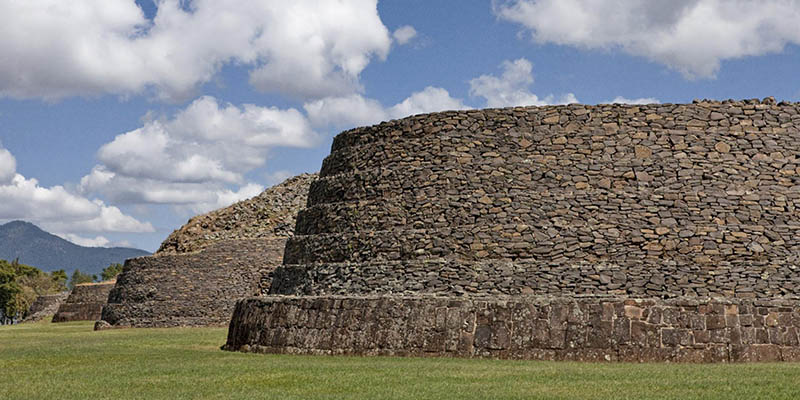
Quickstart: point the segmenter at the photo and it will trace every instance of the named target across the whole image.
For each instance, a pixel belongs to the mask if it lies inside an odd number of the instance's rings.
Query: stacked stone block
[[[57,312],[53,317],[52,322],[87,321],[94,321],[100,318],[102,309],[108,298],[109,293],[115,284],[115,281],[107,281],[98,283],[87,283],[75,285],[67,298],[59,307]]]
[[[143,257],[127,260],[115,288],[111,291],[102,313],[103,324],[99,324],[97,328],[118,327],[155,327],[224,325],[228,323],[236,300],[258,294],[261,278],[273,270],[282,256],[285,239],[241,239],[235,240],[219,241],[197,253]]]
[[[800,294],[800,105],[767,99],[680,104],[523,107],[424,114],[338,134],[317,180],[311,186],[307,207],[298,215],[295,236],[287,242],[283,264],[261,290],[272,297],[241,302],[231,325],[228,348],[238,349],[273,335],[266,323],[279,325],[303,312],[307,297],[345,296],[356,304],[394,295],[425,308],[433,295],[461,303],[453,308],[474,315],[488,296],[509,296],[515,304],[570,301],[580,297],[593,304],[646,301],[657,309],[688,299],[712,306],[721,302],[787,302],[779,327],[797,340],[796,300]],[[669,337],[676,325],[656,323],[659,340],[637,346],[670,351],[692,347],[683,341],[675,344]],[[312,344],[288,347],[300,352],[381,353],[380,349],[365,349],[355,345],[329,346],[323,349]],[[530,349],[496,355],[533,357],[533,350],[564,350],[568,347],[544,347],[519,337]],[[242,341],[240,323],[262,333]],[[725,340],[727,359],[736,359],[735,341]],[[486,355],[475,346],[457,355]],[[370,327],[371,316],[348,321]],[[283,351],[280,345],[259,345],[270,351]],[[324,336],[336,335],[334,327],[318,332]],[[406,327],[408,334],[419,334],[413,324]],[[389,325],[377,322],[376,335]],[[320,315],[334,316],[338,309],[329,309]],[[388,353],[402,353],[402,348],[390,347]],[[575,327],[588,336],[586,324]],[[704,315],[699,308],[686,312]],[[626,357],[605,353],[615,360]]]
[[[269,285],[269,275],[282,261],[286,239],[291,235],[297,210],[306,202],[308,186],[315,175],[305,174],[290,179],[265,191],[256,197],[193,218],[185,225],[171,234],[154,255],[127,260],[115,288],[111,292],[96,329],[115,327],[153,327],[226,325],[229,321],[236,300],[260,293],[260,285]]]
[[[22,322],[32,322],[41,320],[45,317],[56,314],[61,304],[66,300],[70,293],[68,290],[60,293],[47,295],[39,295],[29,309],[29,315]]]

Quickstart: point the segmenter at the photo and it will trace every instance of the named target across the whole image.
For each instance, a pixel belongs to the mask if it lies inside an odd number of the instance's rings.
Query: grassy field
[[[677,365],[673,364],[602,364],[450,359],[329,357],[259,355],[225,352],[218,349],[225,339],[226,328],[136,329],[92,332],[92,322],[55,324],[43,323],[0,327],[0,399],[111,399],[134,398],[195,399],[199,398],[286,399],[331,399],[352,398],[375,399],[511,398],[596,399],[626,398],[679,399],[701,398],[800,399],[800,364]]]

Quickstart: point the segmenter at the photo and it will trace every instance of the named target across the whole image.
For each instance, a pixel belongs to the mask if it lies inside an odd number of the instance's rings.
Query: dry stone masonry
[[[270,273],[281,263],[286,239],[291,235],[297,211],[305,204],[309,185],[315,175],[305,174],[290,179],[265,191],[260,195],[219,210],[195,217],[168,237],[154,255],[127,260],[116,286],[111,292],[96,329],[115,327],[151,327],[224,325],[229,322],[236,299],[260,293],[260,285],[268,285]]]
[[[32,322],[39,321],[48,316],[55,315],[62,303],[66,300],[70,293],[68,290],[60,293],[47,295],[39,295],[29,309],[29,315],[25,318],[23,322]]]
[[[110,291],[115,286],[115,281],[103,281],[105,282],[79,284],[74,287],[67,298],[59,307],[57,312],[53,317],[52,322],[87,321],[99,320],[103,306],[106,302]]]
[[[420,115],[338,134],[309,193],[308,206],[298,214],[295,236],[287,242],[283,265],[261,286],[266,298],[241,300],[232,320],[226,349],[299,353],[414,354],[570,359],[725,361],[760,359],[796,359],[800,314],[800,104],[767,100],[699,101],[692,104],[619,105],[527,107],[449,112]]]

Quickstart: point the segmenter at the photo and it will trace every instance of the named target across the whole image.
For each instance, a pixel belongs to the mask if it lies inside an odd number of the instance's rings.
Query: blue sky
[[[22,2],[0,0],[0,25],[6,30],[0,37],[0,223],[21,218],[82,245],[128,245],[151,250],[189,217],[251,196],[293,174],[317,171],[334,135],[345,129],[412,114],[450,109],[603,102],[690,102],[694,99],[761,98],[774,95],[778,100],[800,101],[800,0],[749,1],[687,0],[664,2],[644,1],[533,0],[483,1],[406,0],[294,1],[249,0],[240,2],[152,0],[38,0]]]

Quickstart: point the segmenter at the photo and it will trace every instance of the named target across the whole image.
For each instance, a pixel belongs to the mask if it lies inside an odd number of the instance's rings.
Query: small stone
[[[557,145],[566,144],[567,142],[567,138],[563,136],[559,137],[558,137],[552,140],[552,143]]]
[[[755,253],[760,253],[764,252],[764,249],[759,243],[755,242],[751,242],[749,246],[748,244],[748,249],[751,251]]]
[[[652,150],[648,147],[640,145],[636,145],[634,150],[636,158],[640,158],[642,159],[651,157],[652,153]]]
[[[663,118],[661,115],[655,114],[647,114],[646,116],[646,120],[649,121],[659,120]]]
[[[729,153],[731,149],[730,145],[724,142],[719,142],[714,146],[717,151],[721,153]]]
[[[709,117],[711,119],[709,120],[716,121],[721,120],[725,118],[724,114],[717,112],[712,112]]]
[[[547,117],[543,119],[543,123],[548,124],[556,124],[558,123],[560,118],[558,115],[554,115],[554,116]]]
[[[645,182],[649,182],[653,180],[653,176],[644,171],[637,171],[635,175],[637,180],[640,181]]]
[[[579,190],[587,189],[589,186],[589,184],[585,182],[578,182],[575,184],[575,188]]]
[[[670,233],[670,229],[666,227],[657,227],[655,230],[655,232],[659,235],[663,235],[668,233],[669,231]]]

